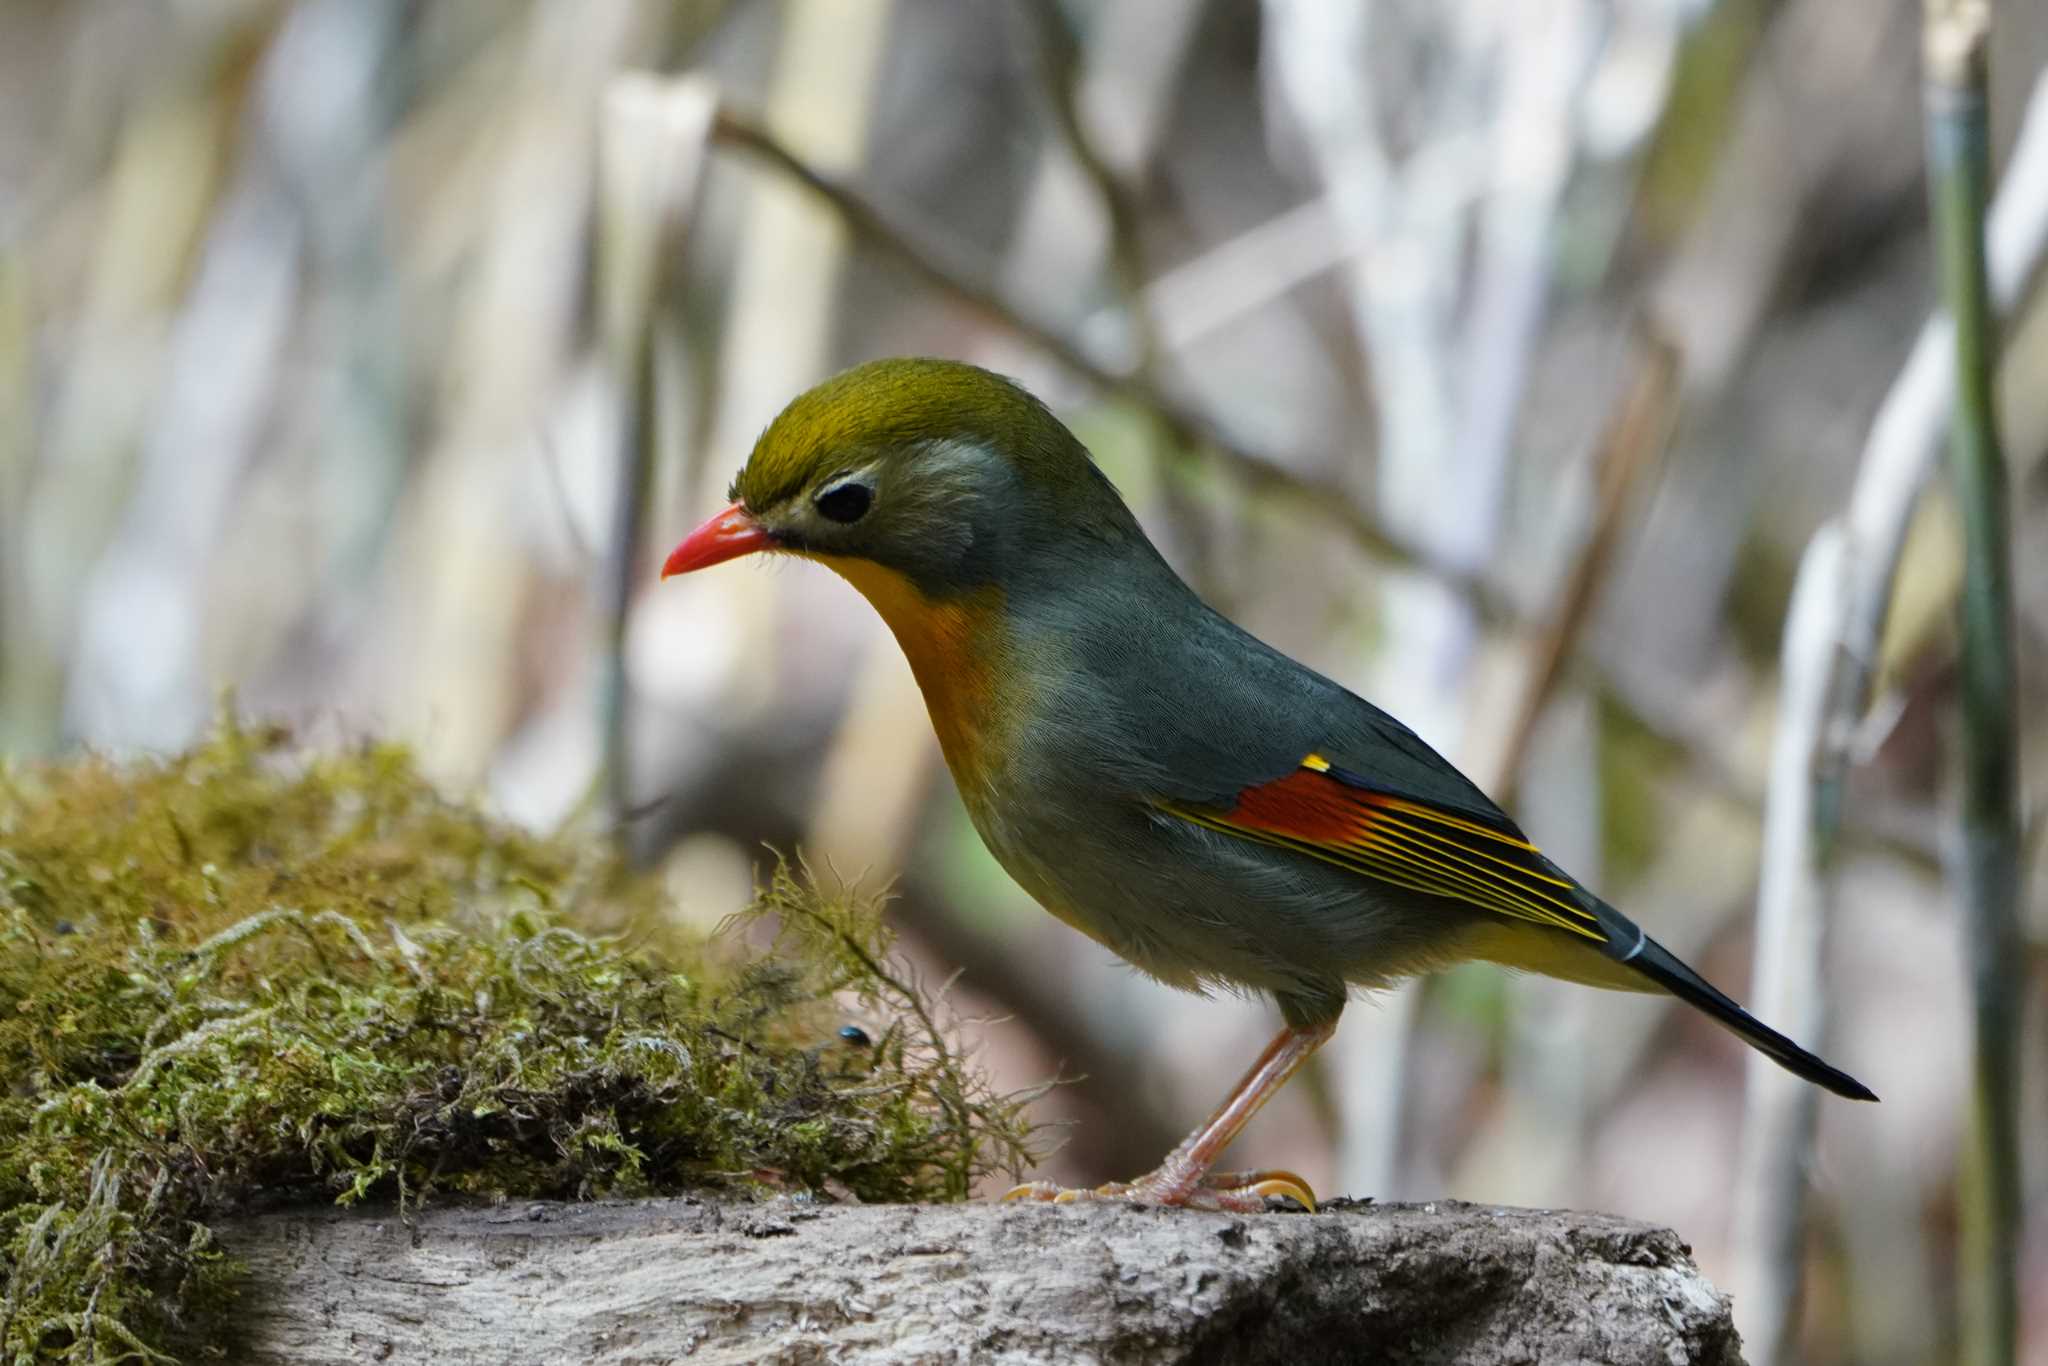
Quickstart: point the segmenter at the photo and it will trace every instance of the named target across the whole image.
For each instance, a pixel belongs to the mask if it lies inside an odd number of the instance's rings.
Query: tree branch
[[[1512,801],[1530,741],[1597,600],[1640,478],[1668,446],[1675,425],[1680,365],[1676,347],[1659,335],[1646,336],[1635,376],[1609,423],[1596,458],[1597,504],[1594,520],[1567,571],[1556,606],[1531,646],[1533,662],[1517,703],[1498,769],[1497,799]]]
[[[1950,319],[1956,383],[1949,467],[1963,530],[1965,571],[1961,605],[1961,745],[1963,796],[1956,870],[1974,1006],[1974,1076],[1971,1135],[1961,1182],[1964,1357],[1982,1366],[2007,1366],[2017,1351],[2019,1242],[2023,1203],[2019,1150],[2019,1036],[2024,980],[2018,905],[2018,725],[2007,479],[1993,395],[1999,343],[1986,269],[1984,231],[1990,157],[1987,106],[1990,9],[1982,0],[1927,0],[1924,55],[1929,172],[1941,291]]]

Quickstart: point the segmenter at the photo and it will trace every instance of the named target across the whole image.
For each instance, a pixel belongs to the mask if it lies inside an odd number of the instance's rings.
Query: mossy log
[[[1727,1299],[1704,1280],[1673,1233],[1607,1215],[1441,1204],[1334,1207],[1316,1215],[1239,1216],[1107,1206],[821,1206],[783,1200],[760,1205],[685,1198],[572,1205],[541,1203],[427,1211],[410,1231],[389,1213],[321,1211],[267,1215],[222,1226],[222,1241],[247,1267],[233,1358],[253,1363],[486,1362],[1258,1362],[1740,1364]]]

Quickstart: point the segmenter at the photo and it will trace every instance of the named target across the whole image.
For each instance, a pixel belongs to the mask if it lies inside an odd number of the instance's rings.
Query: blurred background
[[[850,362],[908,352],[965,358],[1020,377],[1068,419],[1200,592],[1254,632],[1393,710],[1491,789],[1549,852],[1737,996],[1748,997],[1784,617],[1803,547],[1848,498],[1866,437],[1932,303],[1915,5],[1901,0],[1125,0],[1097,6],[1019,1],[0,0],[0,755],[172,750],[205,728],[223,693],[322,742],[405,737],[440,781],[526,823],[590,822],[666,873],[679,917],[710,925],[744,902],[769,845],[897,891],[890,913],[1007,1085],[1079,1075],[1038,1104],[1064,1141],[1039,1174],[1086,1184],[1145,1170],[1212,1105],[1277,1024],[1266,1005],[1159,989],[1033,906],[989,860],[960,809],[899,652],[853,590],[814,566],[738,566],[658,586],[659,556],[714,507],[761,427],[795,393]],[[1941,862],[1953,822],[1957,534],[1939,480],[1907,543],[1869,720],[1857,734],[1825,961],[1832,1058],[1883,1094],[1881,1107],[1820,1104],[1789,1360],[1922,1363],[1956,1354],[1958,1181],[1969,1081],[1969,1017],[1958,920]],[[1470,968],[1353,1007],[1335,1044],[1246,1131],[1238,1159],[1299,1169],[1323,1193],[1599,1207],[1678,1228],[1717,1284],[1748,1283],[1735,1221],[1746,1081],[1741,1046],[1677,1007]],[[2048,767],[2048,306],[2016,312],[2005,369],[2030,811],[2023,885],[2029,949],[2025,1344],[2048,1362],[2047,896],[2038,799]],[[2048,53],[2048,5],[1995,7],[1991,129],[2001,166]]]

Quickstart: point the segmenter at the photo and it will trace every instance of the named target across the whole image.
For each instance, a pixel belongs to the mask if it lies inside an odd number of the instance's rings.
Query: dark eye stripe
[[[851,480],[824,489],[816,496],[814,503],[821,515],[834,522],[849,524],[859,520],[868,510],[872,501],[872,492],[865,484]]]

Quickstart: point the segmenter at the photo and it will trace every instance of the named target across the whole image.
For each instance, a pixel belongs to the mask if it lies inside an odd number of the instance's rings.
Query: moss
[[[601,841],[513,832],[434,794],[395,747],[318,758],[294,757],[284,734],[227,727],[188,755],[124,767],[96,760],[0,773],[0,1268],[0,1353],[16,1360],[154,1360],[162,1350],[204,1354],[233,1288],[232,1260],[207,1229],[219,1214],[282,1201],[396,1199],[404,1211],[433,1196],[582,1198],[707,1188],[832,1190],[870,1200],[961,1199],[979,1174],[1028,1161],[1020,1096],[996,1096],[941,1029],[932,995],[894,964],[874,901],[778,868],[750,916],[774,931],[688,940],[662,918],[658,885],[617,865]],[[855,1003],[880,1037],[837,1029]]]

